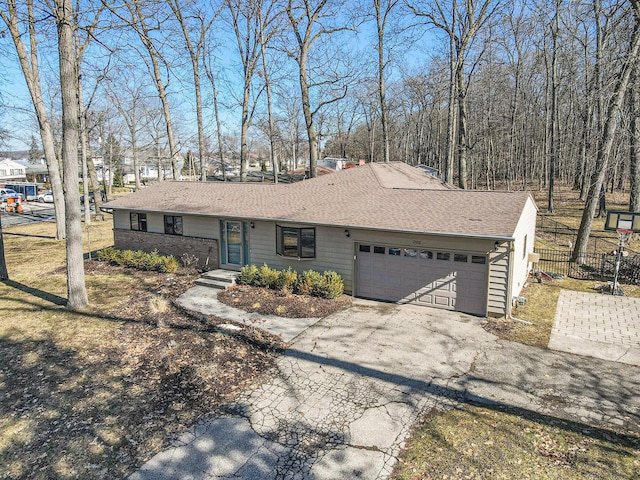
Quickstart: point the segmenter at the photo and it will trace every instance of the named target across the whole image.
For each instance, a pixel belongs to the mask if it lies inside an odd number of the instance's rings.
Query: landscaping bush
[[[312,270],[308,270],[299,275],[293,269],[279,270],[271,268],[265,264],[260,267],[250,265],[242,267],[236,281],[240,285],[263,287],[288,293],[296,293],[304,295],[310,295],[328,299],[338,298],[344,291],[344,284],[340,275],[332,271],[328,271],[323,274]]]
[[[297,272],[289,268],[280,272],[279,285],[279,289],[285,293],[289,294],[294,292],[296,284],[298,280],[298,276]]]
[[[317,296],[328,299],[336,299],[344,293],[344,284],[340,275],[333,271],[325,271],[322,277],[322,281],[317,289]]]
[[[148,253],[142,251],[126,250],[119,250],[109,247],[98,251],[98,259],[112,265],[116,265],[139,269],[140,270],[147,270],[168,273],[177,271],[179,264],[175,257],[171,256],[164,256],[155,251]]]
[[[301,294],[318,296],[319,290],[319,286],[322,281],[322,275],[318,272],[311,270],[307,270],[302,273],[299,277],[298,282],[296,286],[296,292]]]
[[[280,271],[273,269],[269,267],[265,264],[259,269],[259,279],[260,277],[259,286],[260,286],[276,290],[280,290],[279,285]]]
[[[260,271],[257,266],[253,265],[246,265],[241,268],[238,276],[237,277],[236,282],[241,285],[257,286],[258,276],[259,278]]]

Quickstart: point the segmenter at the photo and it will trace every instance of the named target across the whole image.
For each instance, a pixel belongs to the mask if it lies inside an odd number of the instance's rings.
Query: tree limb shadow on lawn
[[[5,230],[3,230],[3,235],[8,236],[18,236],[23,237],[38,238],[56,240],[55,236],[43,235],[31,234],[8,232]]]
[[[51,293],[25,285],[21,283],[11,280],[5,280],[1,282],[8,286],[29,294],[56,305],[63,306],[67,304],[67,299]]]

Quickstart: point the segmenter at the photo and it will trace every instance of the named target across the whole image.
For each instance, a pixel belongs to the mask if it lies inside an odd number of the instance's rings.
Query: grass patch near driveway
[[[435,414],[424,420],[416,426],[395,468],[392,480],[443,479],[558,479],[566,480],[590,478],[599,479],[636,479],[640,477],[640,437],[633,435],[624,435],[533,414],[524,416],[511,412],[469,406],[462,409]]]
[[[524,324],[510,319],[500,318],[487,318],[483,324],[485,329],[503,339],[539,347],[547,347],[551,333],[558,301],[561,290],[572,290],[600,295],[601,294],[595,287],[603,285],[603,282],[588,280],[579,280],[566,277],[551,281],[547,281],[543,283],[531,282],[524,288],[520,295],[527,299],[526,304],[517,306],[513,311],[513,316],[531,323],[531,325]],[[624,285],[622,287],[627,296],[640,298],[640,286]]]
[[[246,329],[243,337],[219,333],[213,327],[222,320],[213,317],[195,317],[176,307],[172,300],[193,284],[195,272],[182,271],[172,274],[144,272],[114,267],[95,261],[85,261],[86,283],[91,306],[78,313],[65,309],[66,281],[64,264],[65,244],[52,239],[56,226],[49,223],[5,229],[5,247],[10,281],[0,283],[0,445],[0,478],[23,479],[108,479],[125,477],[201,416],[229,402],[247,385],[273,366],[276,353],[272,339],[256,330]],[[108,220],[91,226],[91,249],[113,244],[112,222]]]

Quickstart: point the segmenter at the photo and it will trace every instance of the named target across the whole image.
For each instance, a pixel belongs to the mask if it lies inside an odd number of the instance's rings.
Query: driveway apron
[[[637,367],[554,352],[499,340],[482,329],[480,319],[452,312],[421,307],[372,303],[362,303],[319,322],[300,335],[281,358],[271,376],[247,390],[222,414],[202,419],[169,448],[149,460],[131,479],[323,479],[349,478],[384,479],[390,474],[413,424],[419,416],[471,403],[494,408],[510,407],[513,413],[526,415],[532,412],[588,424],[596,428],[640,428],[640,378]]]

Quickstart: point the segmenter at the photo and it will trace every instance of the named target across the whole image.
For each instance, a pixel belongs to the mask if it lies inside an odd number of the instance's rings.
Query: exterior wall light
[[[255,227],[255,223],[252,221],[250,221],[249,224],[251,229],[254,229]]]
[[[350,237],[350,233],[348,229],[346,229],[345,228],[344,233],[346,237]]]
[[[498,241],[497,240],[494,244],[494,251],[498,251],[500,247],[500,245]]]

